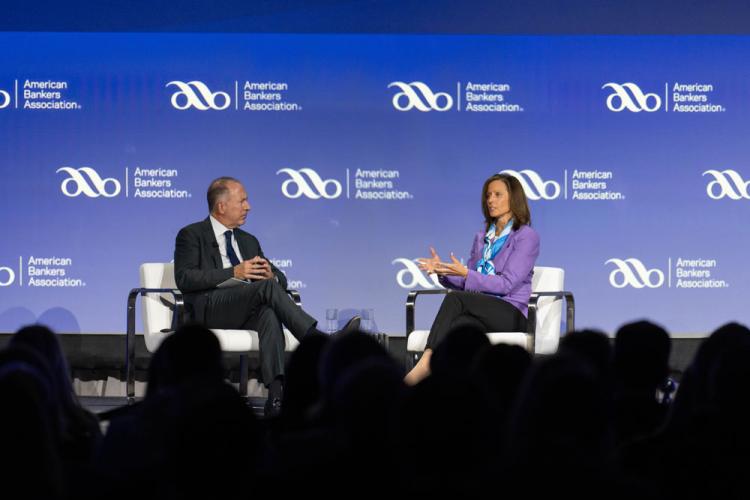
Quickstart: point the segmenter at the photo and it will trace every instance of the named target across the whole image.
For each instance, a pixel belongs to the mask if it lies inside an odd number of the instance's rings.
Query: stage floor
[[[86,398],[86,405],[96,412],[105,411],[122,405],[125,401],[125,334],[66,334],[62,333],[59,337],[71,370],[75,389],[79,396]],[[697,336],[688,337],[672,337],[672,349],[670,359],[670,365],[676,377],[680,376],[692,360],[703,339]],[[136,335],[136,397],[143,397],[148,367],[151,355],[146,348],[142,335]],[[248,388],[248,394],[254,407],[261,407],[266,395],[264,387],[257,381],[258,363],[257,353],[249,355],[250,380]],[[388,338],[388,348],[392,356],[400,363],[406,363],[406,342],[404,336],[394,336]],[[224,354],[225,377],[236,385],[239,380],[239,355]],[[12,334],[0,334],[0,349],[4,348]]]
[[[106,418],[107,414],[127,405],[127,398],[123,397],[109,397],[87,396],[82,396],[78,399],[84,407],[93,413],[102,417]],[[266,397],[247,397],[247,403],[252,408],[256,417],[262,417],[266,400]]]

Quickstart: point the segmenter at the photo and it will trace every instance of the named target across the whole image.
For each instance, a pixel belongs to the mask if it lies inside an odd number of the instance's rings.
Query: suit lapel
[[[257,248],[251,248],[250,244],[252,240],[248,237],[248,233],[242,230],[237,229],[234,234],[237,240],[240,251],[244,260],[250,259],[256,256],[258,252]]]
[[[213,263],[215,269],[223,269],[223,264],[219,250],[210,220],[209,218],[206,218],[203,224],[203,238],[209,255]]]
[[[514,245],[516,232],[512,231],[508,236],[508,238],[500,251],[493,260],[494,265],[496,270],[502,270],[510,254],[510,251]]]

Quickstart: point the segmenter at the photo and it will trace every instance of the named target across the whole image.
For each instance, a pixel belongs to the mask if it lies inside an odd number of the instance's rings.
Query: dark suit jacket
[[[218,245],[210,220],[207,218],[202,221],[188,225],[180,230],[176,238],[174,257],[174,264],[176,284],[183,293],[188,314],[195,320],[205,322],[205,309],[211,293],[215,291],[217,285],[233,276],[233,268],[224,269]],[[243,259],[248,260],[256,256],[265,257],[258,241],[253,235],[238,228],[233,231]],[[283,288],[287,289],[287,281],[284,273],[271,264],[272,271]]]

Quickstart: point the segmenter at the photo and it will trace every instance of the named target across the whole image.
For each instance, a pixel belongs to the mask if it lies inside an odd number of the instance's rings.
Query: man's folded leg
[[[206,314],[209,327],[216,328],[253,330],[258,332],[261,378],[269,391],[266,407],[267,416],[278,414],[283,394],[283,382],[285,355],[285,341],[281,317],[268,302],[275,304],[298,330],[311,329],[316,321],[305,313],[283,292],[287,303],[268,285],[259,282],[245,286],[213,291],[207,305]],[[276,288],[281,289],[276,282]]]
[[[243,328],[258,331],[261,375],[263,381],[267,387],[276,379],[283,376],[285,372],[284,368],[285,354],[285,340],[281,322],[273,310],[268,307],[262,307],[257,314],[250,318]]]
[[[254,299],[253,306],[258,307],[258,305],[267,306],[276,313],[282,324],[286,326],[293,335],[299,340],[317,324],[317,321],[296,304],[276,280],[270,279],[251,284],[249,288],[257,287],[257,293]]]
[[[265,416],[270,417],[279,414],[283,397],[285,366],[285,339],[281,322],[274,311],[269,306],[262,306],[258,313],[249,319],[246,328],[258,331],[260,345],[259,349],[261,376],[263,382],[268,390],[268,396],[265,408]]]
[[[318,322],[293,302],[282,287],[274,280],[263,280],[249,284],[226,289],[211,290],[206,309],[206,324],[211,328],[240,329],[249,328],[246,323],[259,314],[262,307],[269,307],[297,339],[301,339]]]

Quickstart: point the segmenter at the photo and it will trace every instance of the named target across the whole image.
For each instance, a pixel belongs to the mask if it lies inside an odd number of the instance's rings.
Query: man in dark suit
[[[187,310],[193,319],[211,328],[224,329],[252,329],[258,332],[260,345],[261,375],[270,392],[265,413],[276,414],[280,408],[283,387],[285,343],[282,324],[298,339],[316,330],[317,321],[294,303],[286,292],[287,282],[285,275],[265,258],[257,238],[239,228],[246,220],[250,207],[246,191],[239,181],[230,177],[220,177],[211,183],[207,192],[209,215],[207,219],[184,227],[177,235],[174,256],[176,284],[183,293]],[[227,288],[216,288],[219,284],[231,278],[250,282]],[[344,331],[356,330],[359,326],[359,318],[355,317],[345,326]]]

